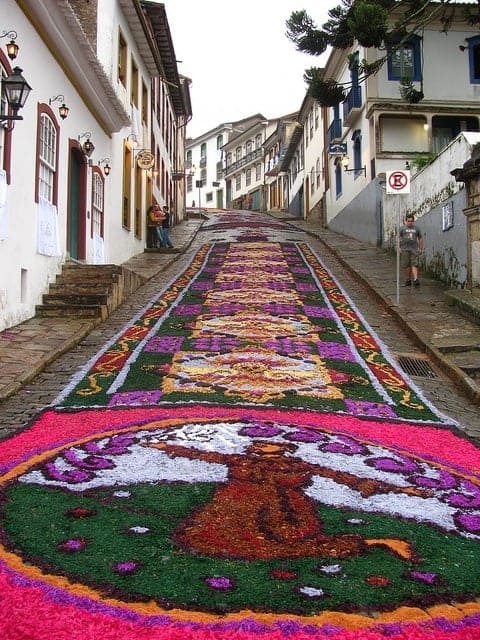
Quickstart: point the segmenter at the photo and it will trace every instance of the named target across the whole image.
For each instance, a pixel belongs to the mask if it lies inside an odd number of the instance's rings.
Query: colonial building
[[[417,163],[438,153],[462,131],[479,131],[478,101],[480,37],[476,28],[465,23],[462,12],[453,13],[456,7],[449,5],[448,11],[452,11],[452,24],[446,33],[440,21],[431,23],[412,35],[407,42],[394,51],[377,73],[362,82],[354,65],[349,64],[349,60],[367,60],[370,64],[379,59],[386,52],[360,46],[356,42],[349,50],[333,50],[325,66],[325,77],[331,77],[349,87],[345,101],[328,109],[326,148],[331,143],[343,145],[344,152],[329,155],[327,169],[330,179],[330,185],[326,193],[327,222],[332,228],[369,241],[383,242],[382,217],[378,207],[379,195],[378,177],[384,175],[386,171],[413,169]],[[405,87],[401,81],[405,78],[410,79],[410,87]],[[392,13],[392,21],[398,17]]]
[[[3,49],[0,55],[2,87],[7,86],[14,66],[18,65],[32,90],[19,114],[23,119],[7,120],[6,92],[2,91],[3,128],[0,137],[0,330],[18,323],[34,315],[37,306],[67,259],[82,264],[122,263],[145,249],[146,210],[152,198],[182,210],[181,187],[172,177],[177,164],[181,162],[185,125],[191,112],[188,96],[188,81],[178,77],[173,46],[163,5],[135,0],[90,1],[4,0],[0,5],[0,25],[20,47],[14,60]],[[152,118],[152,94],[155,107]]]
[[[240,159],[246,151],[246,146],[254,148],[255,142],[251,137],[260,133],[261,129],[252,134],[251,128],[263,122],[266,127],[265,117],[260,114],[256,114],[237,121],[223,123],[201,135],[195,138],[186,140],[186,165],[187,203],[190,207],[213,208],[220,208],[232,206],[232,201],[247,191],[241,191],[237,174],[232,184],[233,159],[238,155]],[[235,150],[231,152],[233,141],[235,140]],[[244,189],[246,180],[244,176],[243,185]],[[239,137],[246,137],[240,141]]]
[[[264,151],[263,145],[274,128],[277,122],[267,120],[259,113],[251,120],[251,124],[244,130],[238,127],[234,127],[231,138],[224,146],[224,169],[226,184],[228,206],[259,211],[266,209],[265,188]]]

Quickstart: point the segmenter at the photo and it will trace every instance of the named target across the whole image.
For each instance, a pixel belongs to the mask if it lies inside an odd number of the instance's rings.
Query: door
[[[86,251],[86,221],[85,217],[86,205],[85,195],[86,191],[86,166],[82,153],[72,147],[70,154],[70,169],[68,209],[67,228],[67,249],[71,258],[76,259],[85,259]]]

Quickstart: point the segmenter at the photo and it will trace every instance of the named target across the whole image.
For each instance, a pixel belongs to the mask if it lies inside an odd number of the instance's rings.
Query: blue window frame
[[[361,140],[362,138],[360,130],[355,130],[352,136],[353,146],[353,168],[357,171],[354,171],[354,177],[355,179],[361,174],[360,170],[362,166],[362,157]]]
[[[467,39],[468,44],[469,64],[470,79],[470,83],[475,84],[480,84],[480,36],[476,36]]]
[[[421,37],[416,35],[412,35],[409,40],[400,46],[389,54],[387,66],[388,70],[388,80],[397,81],[403,78],[408,78],[413,81],[420,81],[422,76],[421,59]]]
[[[337,199],[341,196],[342,192],[342,167],[341,162],[337,162],[335,169],[335,181],[336,195],[336,199]]]

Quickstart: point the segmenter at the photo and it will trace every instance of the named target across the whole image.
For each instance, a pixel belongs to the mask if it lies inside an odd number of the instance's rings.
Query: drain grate
[[[419,358],[408,356],[398,356],[398,362],[403,371],[409,375],[417,377],[430,378],[438,378],[437,374],[428,361]]]

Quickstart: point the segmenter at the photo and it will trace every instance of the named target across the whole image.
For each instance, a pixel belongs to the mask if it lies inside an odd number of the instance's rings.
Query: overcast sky
[[[204,0],[164,0],[165,7],[173,41],[179,72],[193,80],[190,88],[193,117],[187,128],[188,137],[197,137],[224,122],[239,120],[259,112],[268,119],[297,111],[300,107],[306,91],[302,73],[311,66],[323,66],[327,57],[309,56],[298,52],[285,35],[285,22],[293,11],[305,9],[319,26],[326,21],[328,9],[340,4],[338,0]]]

